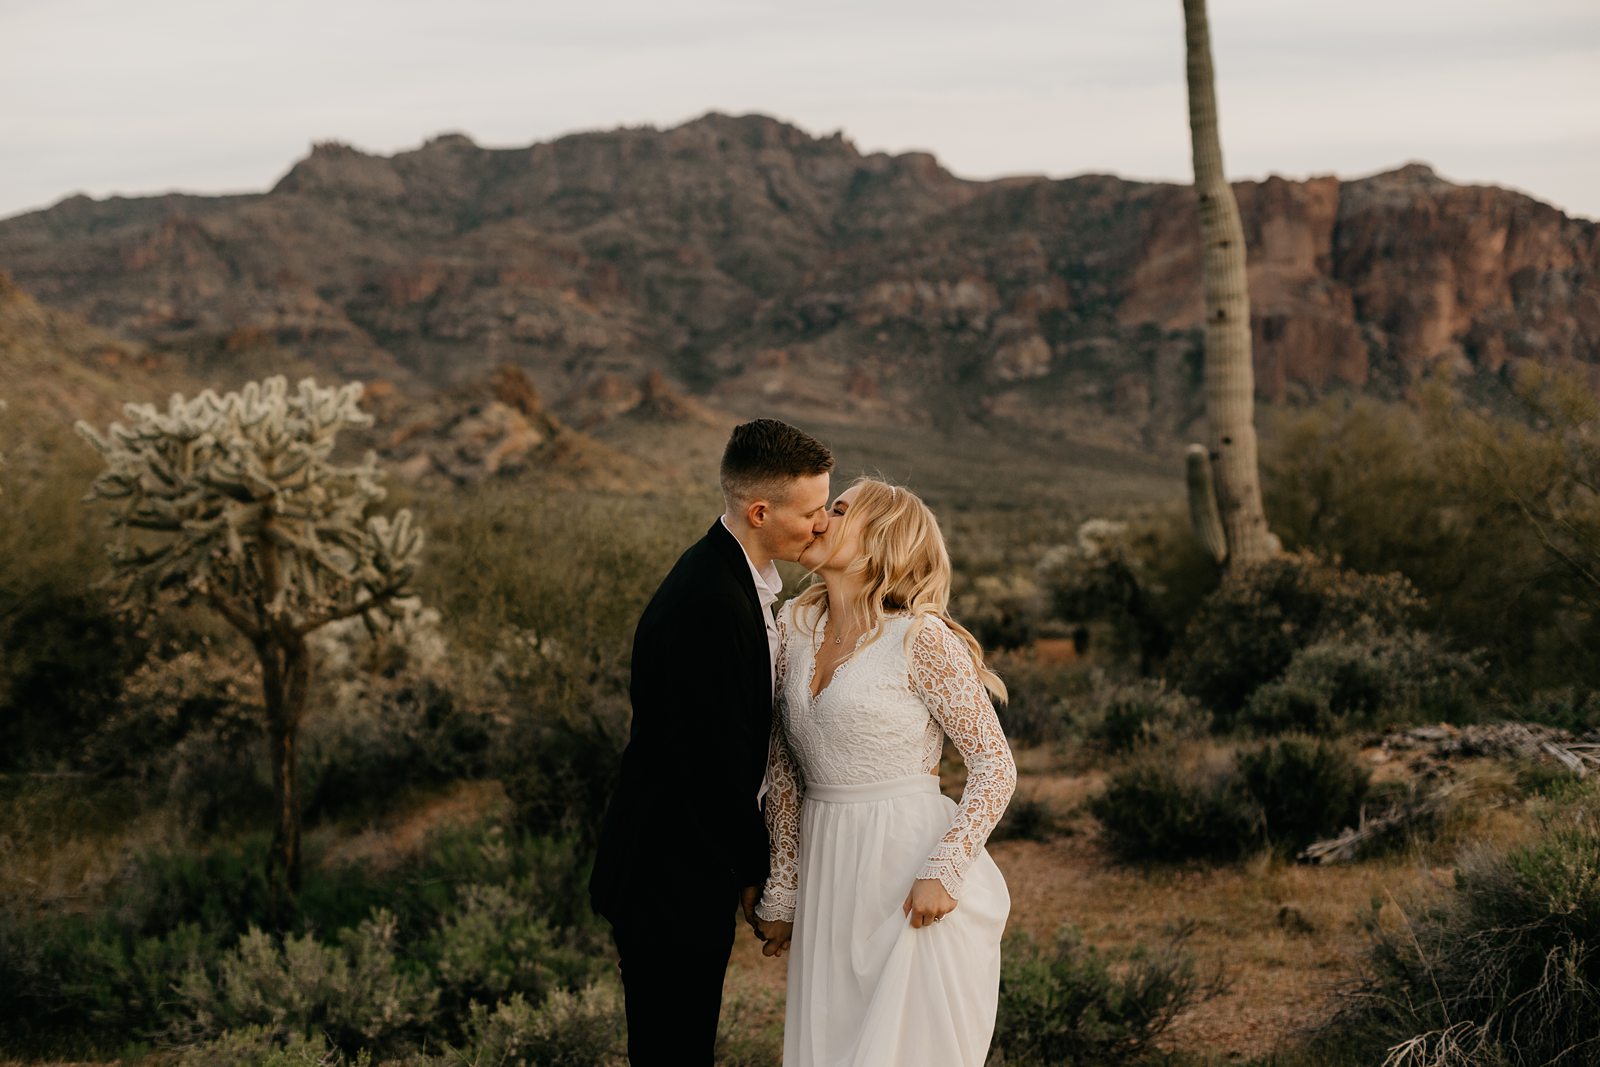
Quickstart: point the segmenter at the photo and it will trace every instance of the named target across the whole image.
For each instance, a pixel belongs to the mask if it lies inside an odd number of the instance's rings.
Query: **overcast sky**
[[[384,154],[415,147],[438,132],[462,131],[484,146],[521,146],[576,131],[639,124],[670,126],[711,110],[770,113],[820,135],[840,129],[863,150],[928,150],[962,177],[1107,172],[1133,178],[1189,180],[1180,0],[786,0],[519,0],[251,0],[0,0],[0,218],[50,204],[70,194],[265,191],[317,140],[338,140]],[[1231,177],[1364,175],[1417,159],[1454,181],[1511,186],[1587,218],[1600,218],[1600,0],[1211,0],[1225,159]]]

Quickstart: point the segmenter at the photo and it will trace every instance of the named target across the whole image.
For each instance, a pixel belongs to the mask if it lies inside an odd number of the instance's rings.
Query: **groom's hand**
[[[793,930],[793,921],[765,920],[757,919],[757,935],[764,942],[762,950],[764,956],[771,957],[781,956],[789,949]]]
[[[740,900],[741,911],[745,920],[760,937],[760,928],[754,911],[760,895],[760,886],[748,886],[741,891]]]

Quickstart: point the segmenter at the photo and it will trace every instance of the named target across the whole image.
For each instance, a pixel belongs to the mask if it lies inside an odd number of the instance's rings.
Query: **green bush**
[[[301,771],[306,820],[389,809],[404,791],[487,774],[491,747],[497,728],[485,711],[465,705],[452,691],[429,676],[380,680],[361,703],[309,717],[303,733]]]
[[[1254,750],[1242,752],[1238,759],[1238,774],[1242,788],[1260,809],[1267,837],[1274,848],[1292,855],[1318,839],[1356,824],[1370,785],[1371,772],[1348,745],[1310,737],[1286,737]]]
[[[328,973],[305,996],[333,997],[341,967],[357,968],[349,938],[371,945],[379,934],[390,938],[397,974],[451,1010],[416,1022],[414,1038],[458,1041],[467,999],[489,1000],[493,990],[580,988],[608,970],[610,948],[606,928],[588,909],[586,855],[575,841],[542,839],[490,825],[433,834],[416,860],[387,871],[354,864],[324,865],[313,849],[307,856],[307,874],[283,939],[259,933],[273,915],[264,877],[265,834],[229,848],[152,850],[138,857],[101,911],[88,914],[25,915],[20,904],[0,908],[0,1047],[90,1055],[134,1039],[159,1039],[173,1033],[207,1041],[261,1022],[219,991],[224,959],[239,973],[241,944],[295,947],[293,962],[280,948],[275,962],[258,953],[250,962],[281,985],[288,962],[316,963]],[[212,1023],[196,1027],[191,1004],[176,996],[174,982],[197,971],[195,995],[208,974],[221,1005]],[[347,1023],[342,1030],[306,1007],[301,1021],[323,1027],[346,1053],[370,1045]],[[371,913],[392,915],[392,928],[371,931]],[[268,999],[287,995],[257,974]],[[279,1042],[293,1027],[272,1023]],[[352,1005],[365,994],[351,987]]]
[[[1111,776],[1107,789],[1089,800],[1089,810],[1099,820],[1114,851],[1128,859],[1170,861],[1189,859],[1234,860],[1265,844],[1280,852],[1293,854],[1311,842],[1356,822],[1371,774],[1348,747],[1321,739],[1290,737],[1225,758],[1213,753],[1198,759],[1172,747],[1148,750]]]
[[[338,931],[338,946],[325,945],[309,934],[278,939],[253,927],[214,966],[194,966],[184,973],[177,986],[177,1032],[190,1039],[208,1040],[249,1025],[275,1028],[283,1036],[321,1031],[340,1049],[389,1048],[427,1028],[439,994],[400,959],[395,916],[380,909],[356,928]]]
[[[16,396],[15,409],[0,421],[0,450],[5,452],[3,505],[0,509],[0,726],[0,770],[46,770],[72,763],[77,745],[110,712],[127,672],[141,659],[147,642],[116,616],[106,595],[95,583],[106,572],[102,525],[80,501],[97,472],[98,461],[61,419],[45,418]],[[6,362],[14,356],[8,345]]]
[[[1600,795],[1591,787],[1575,799],[1547,806],[1538,838],[1505,851],[1478,850],[1459,865],[1454,888],[1391,924],[1382,922],[1376,907],[1365,919],[1372,942],[1365,981],[1330,1027],[1336,1032],[1364,1040],[1374,1061],[1388,1052],[1393,1064],[1541,1064],[1598,1062],[1600,1050],[1595,1021],[1600,1018]]]
[[[542,1004],[532,1005],[519,993],[491,1009],[479,1003],[472,1006],[467,1023],[468,1047],[455,1055],[463,1067],[621,1067],[626,1063],[625,1022],[621,991],[612,983],[597,983],[574,993],[555,991]]]
[[[1052,806],[1033,792],[1020,791],[1012,796],[1001,819],[992,832],[990,839],[995,841],[1015,839],[1046,841],[1057,835],[1061,827],[1061,822]]]
[[[248,818],[244,813],[270,811],[272,791],[265,771],[266,749],[262,715],[256,698],[261,688],[253,657],[242,662],[228,654],[227,646],[204,637],[197,648],[164,647],[154,652],[129,674],[114,707],[81,746],[81,763],[98,774],[130,778],[148,788],[152,798],[181,813],[190,827],[207,833]]]
[[[587,845],[596,841],[603,815],[620,774],[622,752],[627,740],[628,705],[620,692],[592,691],[589,701],[575,706],[543,702],[514,716],[497,750],[496,773],[514,806],[518,826],[539,835],[575,836]]]
[[[1071,543],[1055,545],[1042,554],[1037,565],[1038,580],[1054,618],[1069,624],[1097,623],[1096,632],[1104,638],[1106,649],[1115,659],[1128,660],[1141,674],[1149,671],[1171,651],[1173,641],[1202,599],[1216,587],[1218,569],[1193,536],[1186,514],[1171,510],[1124,521],[1095,518],[1080,524]]]
[[[1526,718],[1532,721],[1553,725],[1579,735],[1600,733],[1600,690],[1577,686],[1538,691],[1521,711]]]
[[[1263,497],[1274,530],[1291,547],[1315,550],[1364,572],[1400,571],[1413,581],[1429,602],[1420,623],[1459,646],[1486,650],[1493,676],[1524,690],[1571,684],[1600,685],[1600,659],[1586,653],[1600,640],[1600,598],[1592,581],[1600,503],[1592,490],[1598,457],[1593,383],[1576,376],[1557,384],[1530,361],[1518,372],[1514,398],[1498,388],[1489,412],[1473,397],[1452,394],[1439,382],[1423,390],[1421,406],[1335,396],[1310,409],[1283,410],[1262,435]]]
[[[235,845],[204,850],[177,847],[145,850],[130,862],[121,883],[107,904],[107,913],[121,929],[143,936],[155,936],[190,922],[230,938],[243,932],[250,923],[264,921],[270,906],[263,862],[268,841],[265,832],[240,839]]]
[[[1191,698],[1159,680],[1139,680],[1126,684],[1104,686],[1095,693],[1089,736],[1114,752],[1126,752],[1142,746],[1166,744],[1201,735],[1209,729],[1210,717]]]
[[[1474,718],[1484,697],[1484,676],[1481,667],[1470,657],[1441,650],[1434,639],[1420,632],[1378,633],[1368,631],[1335,635],[1296,652],[1281,677],[1255,690],[1236,722],[1262,733],[1296,730],[1317,733],[1418,721],[1464,721]]]
[[[8,908],[0,913],[0,1049],[74,1054],[91,1052],[96,1037],[111,1036],[118,1042],[161,1034],[172,1003],[174,976],[217,950],[217,941],[192,924],[183,924],[161,935],[145,937],[130,935],[107,924],[59,923],[21,917]]]
[[[351,1058],[329,1045],[326,1036],[319,1031],[309,1035],[294,1033],[283,1036],[274,1027],[255,1025],[227,1031],[210,1040],[186,1047],[179,1054],[175,1067],[371,1067],[371,1054],[364,1051]]]
[[[1154,1051],[1154,1043],[1183,1011],[1221,992],[1220,983],[1202,978],[1179,940],[1156,951],[1137,949],[1125,959],[1115,960],[1084,944],[1080,932],[1064,926],[1051,946],[1040,948],[1027,934],[1010,937],[1003,952],[998,1014],[989,1063],[998,1067],[1044,1064],[1123,1064],[1137,1061]]]
[[[1344,631],[1389,635],[1404,631],[1423,603],[1414,586],[1398,574],[1377,576],[1352,573],[1307,553],[1287,554],[1243,568],[1231,574],[1203,604],[1188,625],[1174,653],[1173,665],[1181,687],[1213,711],[1221,728],[1227,729],[1258,688],[1281,677],[1299,651]]]
[[[458,909],[446,916],[422,954],[432,967],[441,993],[441,1010],[451,1018],[465,1013],[469,1002],[495,1003],[517,993],[538,1005],[556,988],[581,986],[603,968],[592,945],[551,927],[541,914],[536,894],[514,892],[506,886],[471,884],[458,890]]]
[[[1006,683],[1010,699],[998,708],[999,719],[1007,739],[1018,746],[1061,743],[1075,736],[1081,724],[1073,709],[1085,706],[1094,682],[1094,674],[1079,666],[1043,664],[1018,656],[997,656],[993,665]]]
[[[1243,788],[1232,766],[1208,761],[1196,764],[1177,759],[1171,749],[1147,753],[1113,775],[1106,789],[1089,800],[1088,809],[1100,822],[1114,851],[1129,859],[1168,861],[1195,858],[1234,860],[1262,840],[1261,813]]]
[[[76,749],[98,724],[113,714],[125,677],[143,657],[145,644],[116,616],[103,596],[63,583],[35,584],[11,597],[0,587],[0,603],[7,603],[0,616],[0,744],[0,770],[45,769],[75,762]]]

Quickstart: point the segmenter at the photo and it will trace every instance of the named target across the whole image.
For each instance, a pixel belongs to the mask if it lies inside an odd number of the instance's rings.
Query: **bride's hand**
[[[792,937],[793,925],[792,921],[757,919],[756,934],[763,942],[762,955],[769,957],[781,956],[789,948]]]
[[[938,921],[956,908],[957,902],[937,879],[918,879],[914,883],[903,905],[903,913],[909,914],[912,928],[921,928]]]

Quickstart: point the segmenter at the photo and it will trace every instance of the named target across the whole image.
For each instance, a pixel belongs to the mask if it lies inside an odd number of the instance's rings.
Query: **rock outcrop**
[[[389,381],[403,394],[478,383],[503,363],[519,366],[568,426],[594,427],[611,418],[685,418],[698,394],[735,410],[817,411],[856,420],[1001,419],[1135,447],[1182,431],[1197,415],[1200,298],[1197,229],[1190,189],[1096,175],[975,182],[953,177],[926,154],[864,154],[839,135],[818,138],[772,118],[713,114],[669,130],[645,128],[581,134],[520,149],[487,149],[456,133],[388,158],[320,143],[267,193],[247,196],[72,200],[0,223],[0,264],[45,305],[68,310],[156,352],[181,352],[205,366],[255,369],[287,358],[341,377]],[[1600,227],[1508,190],[1454,185],[1417,164],[1359,180],[1277,178],[1235,185],[1247,233],[1258,392],[1281,402],[1344,386],[1396,395],[1423,375],[1501,377],[1520,360],[1600,368]],[[514,462],[543,430],[523,412],[527,426],[472,429],[511,444],[493,463]]]

